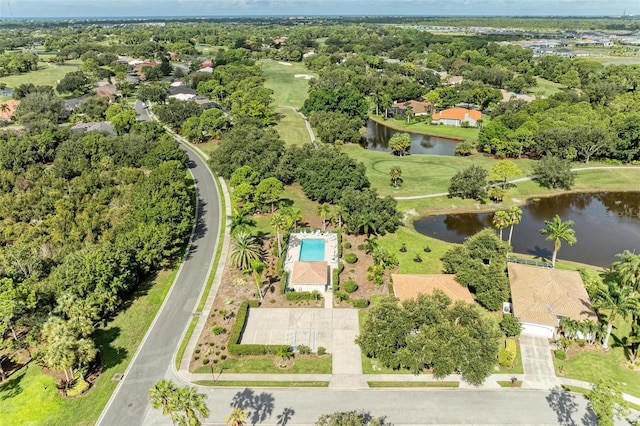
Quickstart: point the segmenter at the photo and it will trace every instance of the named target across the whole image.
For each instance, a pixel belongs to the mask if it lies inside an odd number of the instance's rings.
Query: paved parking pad
[[[307,345],[314,351],[320,346],[325,347],[330,353],[333,349],[333,313],[331,309],[315,308],[265,308],[261,309],[250,309],[246,322],[245,329],[240,340],[241,344],[286,344],[296,347],[300,345]]]

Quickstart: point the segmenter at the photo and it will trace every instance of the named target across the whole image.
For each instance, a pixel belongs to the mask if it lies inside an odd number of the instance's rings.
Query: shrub
[[[350,297],[349,294],[344,291],[339,290],[339,291],[334,292],[334,297],[341,301],[349,300]]]
[[[356,282],[351,278],[350,278],[343,284],[344,289],[347,293],[351,293],[355,292],[358,288],[358,286]]]
[[[290,301],[309,300],[319,300],[321,297],[320,293],[316,291],[312,291],[314,292],[290,292],[286,293],[286,300]]]
[[[514,359],[515,359],[509,351],[505,349],[505,350],[500,351],[498,355],[498,361],[500,366],[505,367],[511,367],[513,364]]]
[[[215,335],[219,335],[224,333],[226,332],[225,328],[224,328],[220,326],[214,326],[212,329],[212,333]]]
[[[367,245],[365,244],[360,244],[357,246],[358,250],[366,251],[365,250],[367,249]]]
[[[505,349],[514,355],[514,359],[517,352],[517,345],[515,340],[513,339],[506,339],[505,344]]]
[[[75,382],[72,387],[67,390],[66,395],[70,397],[78,396],[84,393],[89,387],[89,383],[85,381],[85,379],[81,376],[75,380]]]
[[[322,346],[319,346],[317,349],[317,354],[320,355],[324,355],[326,352],[326,348]]]
[[[357,262],[358,258],[356,254],[352,252],[345,254],[345,261],[350,264],[353,264]]]
[[[370,305],[370,301],[367,299],[352,299],[351,302],[354,308],[366,308]]]
[[[298,347],[298,351],[300,354],[307,355],[311,353],[311,349],[309,346],[305,345],[299,345]]]
[[[565,351],[561,349],[558,349],[554,351],[554,353],[555,357],[559,360],[565,360],[566,358],[566,353]]]
[[[469,140],[464,140],[464,141],[457,144],[454,151],[455,156],[467,156],[472,154],[475,148],[475,144],[473,141]]]
[[[222,354],[221,356],[220,354],[220,359],[223,360],[224,360],[228,357],[227,356],[226,354]]]
[[[340,280],[339,276],[340,272],[339,268],[335,268],[332,272],[332,287],[334,291],[338,290],[339,288]]]
[[[350,242],[348,241],[346,241],[343,245],[344,248],[347,249],[351,249],[352,246]]]
[[[210,359],[208,358],[204,358],[202,362],[203,365],[206,365],[210,363]]]
[[[194,352],[197,354],[198,354],[202,351],[200,349],[196,349]]]
[[[287,283],[288,277],[288,271],[283,271],[281,275],[280,283],[279,285],[279,289],[281,294],[285,294],[286,290]]]
[[[521,331],[521,325],[519,321],[512,315],[504,315],[502,320],[500,322],[500,327],[506,336],[510,337],[519,335]]]
[[[343,273],[342,272],[344,269],[344,263],[340,261],[338,264],[338,267],[339,273]]]

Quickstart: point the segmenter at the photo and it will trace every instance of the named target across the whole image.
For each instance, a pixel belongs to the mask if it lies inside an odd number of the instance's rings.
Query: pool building
[[[289,291],[316,291],[323,293],[331,288],[332,269],[338,267],[337,244],[337,234],[317,231],[308,233],[302,232],[292,233],[289,238],[284,268],[289,274],[287,287]]]

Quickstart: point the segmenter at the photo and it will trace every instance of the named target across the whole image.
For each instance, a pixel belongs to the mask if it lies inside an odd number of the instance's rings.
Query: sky
[[[134,17],[224,16],[279,16],[320,15],[400,15],[443,16],[460,15],[493,16],[600,16],[621,15],[625,12],[629,15],[640,15],[640,0],[0,0],[0,18],[102,17]]]

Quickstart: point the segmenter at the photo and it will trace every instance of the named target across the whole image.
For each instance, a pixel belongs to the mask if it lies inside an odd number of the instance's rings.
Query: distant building
[[[392,106],[390,111],[391,115],[404,115],[410,107],[415,116],[432,115],[435,111],[435,107],[432,103],[415,100],[411,100],[403,102],[395,102]]]
[[[183,101],[194,100],[197,96],[197,92],[193,89],[183,85],[178,86],[170,86],[168,90],[168,98],[173,98],[178,99]]]
[[[463,123],[467,123],[471,127],[478,127],[478,121],[482,119],[482,113],[479,111],[456,107],[447,109],[432,115],[432,124],[440,124],[460,127]]]
[[[113,125],[109,122],[90,122],[88,123],[78,123],[71,127],[71,132],[88,132],[97,131],[112,135],[118,135]]]

